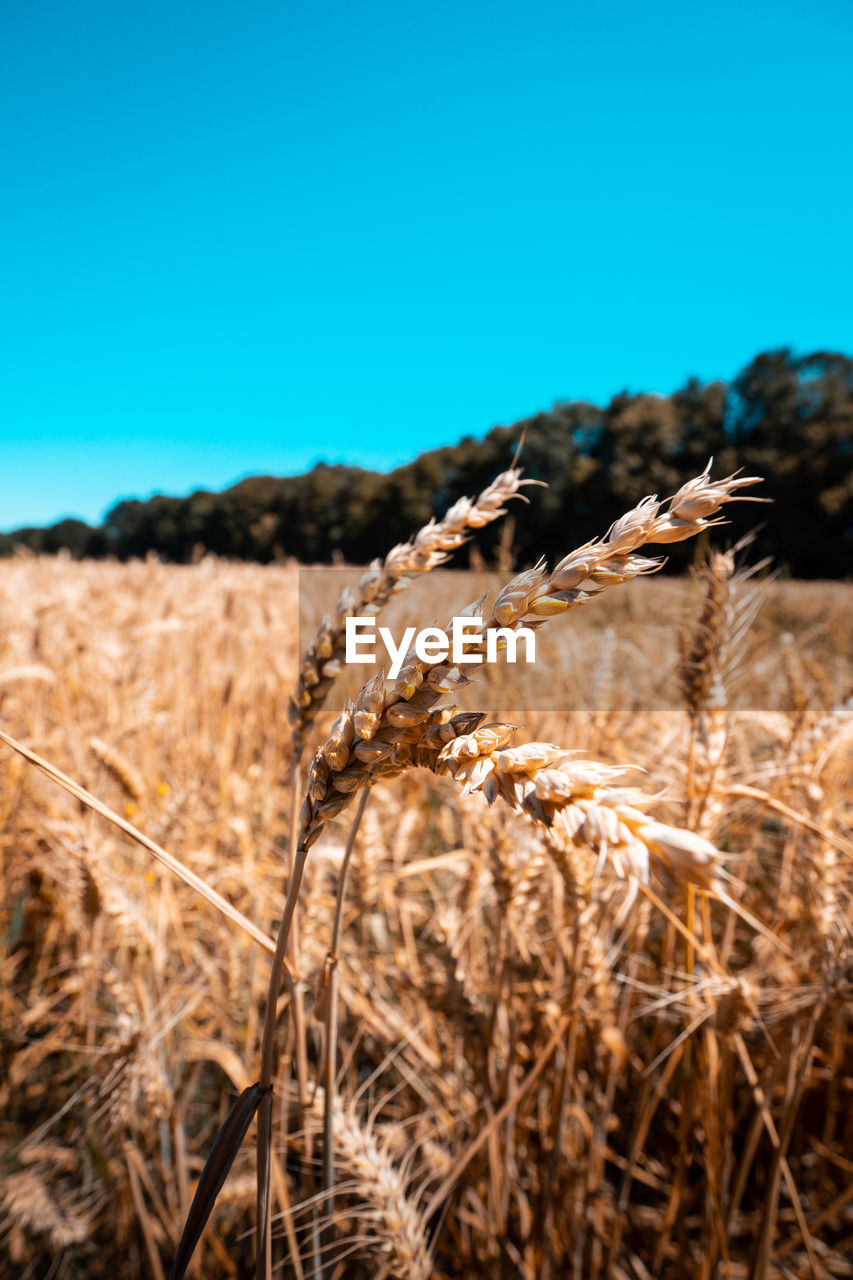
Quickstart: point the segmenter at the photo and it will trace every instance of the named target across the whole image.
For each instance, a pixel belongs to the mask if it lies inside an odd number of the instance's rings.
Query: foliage
[[[180,498],[163,496],[118,502],[100,530],[68,519],[50,529],[23,529],[0,537],[0,556],[20,543],[38,552],[66,547],[75,558],[113,556],[123,561],[155,552],[162,560],[188,564],[202,552],[265,563],[293,557],[303,563],[328,562],[337,557],[360,564],[385,553],[389,540],[403,542],[432,515],[438,516],[462,495],[478,492],[505,466],[523,430],[525,475],[547,481],[550,487],[536,497],[536,518],[519,531],[515,553],[525,563],[584,540],[590,527],[601,528],[649,491],[672,492],[714,456],[722,475],[739,468],[765,477],[777,500],[762,512],[762,546],[780,568],[800,578],[840,578],[848,575],[853,547],[853,359],[824,351],[796,358],[787,348],[758,355],[728,388],[722,381],[703,385],[694,378],[672,396],[620,393],[604,409],[584,402],[561,403],[523,422],[423,454],[386,475],[354,467],[320,463],[306,474],[286,477],[254,476],[218,494],[201,490]],[[743,533],[755,523],[755,513],[747,510],[735,515],[733,534]],[[482,541],[486,556],[495,556],[499,531],[486,529]],[[670,565],[683,568],[690,552],[675,547]]]

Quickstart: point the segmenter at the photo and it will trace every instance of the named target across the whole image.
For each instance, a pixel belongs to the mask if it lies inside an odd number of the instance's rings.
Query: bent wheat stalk
[[[128,821],[40,756],[0,730],[0,740],[17,752],[82,803],[105,818],[147,850],[170,871],[271,954],[275,953],[274,943],[268,936],[196,874]]]
[[[495,724],[482,727],[449,743],[437,755],[436,772],[447,772],[469,792],[481,791],[491,804],[497,797],[546,826],[556,838],[575,844],[581,844],[606,857],[621,878],[648,884],[651,859],[656,859],[682,881],[719,894],[725,892],[719,851],[707,840],[695,833],[650,820],[640,807],[650,802],[638,789],[614,786],[625,770],[575,758],[575,753],[548,743],[536,742],[513,748],[505,745],[514,731],[510,726]]]
[[[626,770],[574,758],[574,753],[549,743],[532,743],[516,748],[503,747],[513,731],[511,726],[487,725],[450,743],[437,755],[436,772],[446,771],[463,784],[466,792],[482,791],[489,803],[498,797],[546,827],[556,847],[586,846],[608,860],[620,878],[627,880],[632,889],[619,917],[626,915],[639,888],[649,885],[650,858],[666,867],[688,890],[698,888],[711,894],[786,954],[789,948],[730,896],[726,885],[731,879],[721,864],[722,854],[708,839],[693,831],[650,820],[640,807],[652,799],[636,789],[610,786]]]

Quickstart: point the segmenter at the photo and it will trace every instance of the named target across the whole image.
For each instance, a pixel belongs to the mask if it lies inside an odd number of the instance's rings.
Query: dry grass
[[[652,579],[623,586],[556,627],[572,636],[573,712],[529,715],[509,750],[539,738],[610,766],[643,765],[646,796],[666,788],[653,821],[692,829],[724,851],[738,899],[785,947],[665,871],[626,913],[626,885],[609,861],[510,812],[421,769],[375,786],[355,845],[339,955],[340,1064],[335,1222],[329,1231],[320,1190],[319,1091],[301,1133],[276,1126],[274,1254],[284,1276],[296,1275],[293,1240],[310,1275],[312,1247],[324,1245],[327,1276],[564,1277],[844,1276],[853,1274],[853,1038],[851,1034],[851,832],[850,587],[772,583],[734,670],[697,685],[682,710],[658,690],[678,688],[679,616],[705,619],[684,653],[719,653],[709,629],[737,625],[731,608],[702,612],[701,590]],[[234,1096],[255,1077],[269,961],[254,943],[97,816],[4,747],[0,756],[0,1271],[25,1277],[167,1274],[199,1170]],[[37,750],[180,858],[268,934],[281,916],[290,819],[288,701],[298,672],[296,570],[205,561],[196,566],[85,564],[27,557],[0,564],[0,727]],[[324,971],[347,821],[341,814],[310,852],[302,897],[299,959],[309,1077],[319,1090]],[[254,1153],[247,1145],[227,1182],[190,1273],[210,1277],[250,1274]],[[292,1095],[294,1034],[278,1062],[278,1108]],[[317,741],[329,734],[332,714],[317,718]]]

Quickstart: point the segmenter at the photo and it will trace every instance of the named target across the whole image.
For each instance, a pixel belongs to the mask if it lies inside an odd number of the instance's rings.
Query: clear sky
[[[386,468],[429,448],[526,416],[563,398],[605,401],[620,389],[672,391],[690,377],[730,379],[757,351],[775,346],[853,351],[853,112],[850,89],[853,6],[846,0],[720,0],[714,7],[655,0],[400,3],[182,0],[2,0],[0,27],[0,530],[74,514],[96,521],[118,497],[223,486],[250,472],[293,473],[321,458]]]

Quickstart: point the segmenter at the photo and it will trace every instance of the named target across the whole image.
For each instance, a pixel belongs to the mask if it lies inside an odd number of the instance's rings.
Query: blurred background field
[[[436,1235],[432,1275],[712,1276],[852,1274],[853,1048],[850,1035],[851,744],[851,585],[771,581],[739,661],[702,821],[744,884],[741,900],[791,948],[787,958],[719,906],[703,909],[724,969],[686,971],[683,945],[662,914],[641,899],[621,940],[611,930],[625,887],[585,863],[555,868],[535,830],[430,774],[413,773],[374,790],[359,839],[342,949],[341,1097],[389,1167],[414,1215],[549,1050],[548,1062],[459,1176],[440,1212],[417,1224],[425,1243]],[[167,1273],[195,1177],[235,1093],[254,1078],[268,958],[137,847],[3,745],[0,755],[0,1268],[24,1276],[158,1276]],[[287,706],[298,663],[299,572],[295,566],[237,564],[206,557],[193,566],[73,561],[21,553],[0,565],[0,724],[165,846],[269,933],[281,910],[289,815]],[[696,800],[687,790],[689,718],[678,702],[679,635],[695,633],[701,586],[650,578],[615,589],[546,629],[560,634],[552,707],[518,681],[510,695],[521,737],[550,740],[607,763],[640,765],[663,818],[681,823]],[[344,1167],[329,1275],[406,1275],[400,1220]],[[192,1275],[246,1275],[252,1252],[253,1152],[248,1144],[228,1181]],[[310,1017],[317,1001],[347,814],[312,851],[303,895],[301,958]],[[312,1191],[311,1147],[296,1134],[280,1152],[294,1203]],[[484,575],[438,574],[445,613],[480,590]],[[507,690],[474,682],[464,695],[481,708],[507,701]],[[764,1222],[773,1244],[762,1273],[748,1271]],[[279,1216],[274,1246],[285,1276],[297,1275]],[[684,891],[667,881],[656,890],[682,916]],[[574,1018],[556,1048],[550,1043],[561,1012]],[[310,1213],[300,1213],[293,1228],[306,1250]],[[314,1071],[320,1047],[314,1022],[307,1041]],[[779,1131],[785,1135],[785,1159],[774,1173]]]
[[[680,578],[655,576],[629,582],[574,611],[563,625],[542,627],[535,635],[535,662],[526,662],[524,645],[519,645],[516,663],[499,662],[465,669],[476,683],[457,696],[464,708],[488,706],[491,712],[656,711],[677,709],[682,703],[678,675],[682,644],[701,608],[702,583],[687,574]],[[742,588],[742,605],[754,610],[739,668],[728,673],[727,704],[730,710],[789,711],[833,705],[848,693],[853,677],[853,583],[779,581],[770,576],[754,580]],[[351,696],[383,666],[388,673],[391,658],[379,634],[380,625],[389,629],[397,646],[408,627],[443,626],[480,598],[492,599],[507,579],[507,572],[439,569],[418,577],[384,608],[373,632],[362,632],[377,660],[353,665],[342,673],[337,697]],[[341,591],[358,583],[359,569],[317,567],[298,569],[300,652],[305,651],[325,615],[332,613]]]

